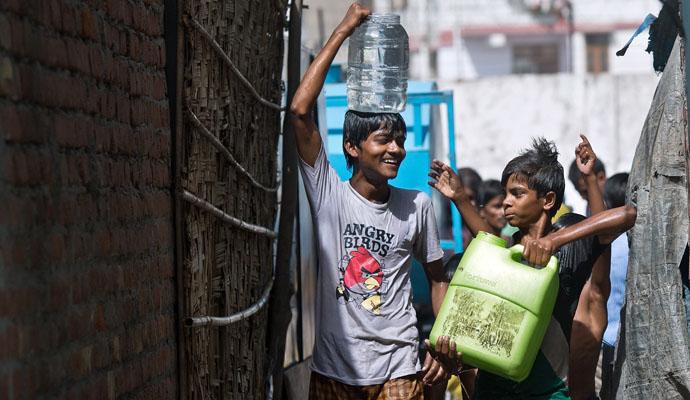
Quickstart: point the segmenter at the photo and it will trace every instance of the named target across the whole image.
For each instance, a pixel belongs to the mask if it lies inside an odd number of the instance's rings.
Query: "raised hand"
[[[457,201],[464,202],[468,200],[465,193],[464,187],[460,178],[450,166],[438,160],[433,160],[431,164],[428,176],[432,179],[427,183],[433,188],[439,191],[443,195],[453,201]]]
[[[312,111],[320,92],[323,87],[328,69],[342,44],[354,30],[370,14],[370,10],[354,2],[350,7],[340,24],[336,28],[305,73],[300,84],[295,93],[290,106],[290,113],[293,123],[298,153],[307,164],[314,166],[322,144],[318,128],[313,118]]]
[[[580,136],[582,140],[582,142],[578,144],[575,150],[576,162],[578,168],[581,173],[586,176],[591,176],[594,172],[594,165],[597,157],[593,150],[591,145],[586,136],[581,134]]]
[[[367,8],[358,3],[353,3],[349,8],[346,14],[341,22],[336,29],[336,31],[343,31],[347,36],[351,35],[355,28],[361,24],[372,12]]]

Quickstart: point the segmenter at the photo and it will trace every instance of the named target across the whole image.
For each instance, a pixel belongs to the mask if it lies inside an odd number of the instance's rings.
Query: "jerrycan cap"
[[[476,239],[481,240],[488,243],[505,248],[507,244],[506,240],[503,239],[495,235],[488,233],[484,231],[479,231],[476,236]]]

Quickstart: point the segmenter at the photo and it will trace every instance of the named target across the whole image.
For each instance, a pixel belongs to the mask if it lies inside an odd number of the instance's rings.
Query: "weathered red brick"
[[[62,30],[62,22],[60,4],[59,0],[46,0],[42,7],[34,8],[38,5],[33,1],[28,1],[26,5],[27,13],[30,14],[39,21],[42,25],[57,31]]]
[[[13,100],[17,100],[21,98],[22,94],[22,86],[21,71],[11,58],[0,56],[0,97],[6,97]]]
[[[9,16],[4,13],[0,12],[0,47],[8,50],[12,50],[12,43],[10,19],[13,16]]]
[[[88,8],[84,7],[81,11],[81,36],[93,40],[97,40],[99,36],[99,32],[100,18],[95,14]]]
[[[69,68],[86,74],[90,74],[89,55],[89,47],[83,40],[71,38],[65,39],[67,50],[67,52],[70,62]]]
[[[5,213],[0,213],[0,225],[14,234],[0,237],[0,256],[8,273],[23,280],[9,280],[0,290],[0,321],[23,321],[9,326],[15,331],[0,331],[0,360],[12,359],[22,366],[0,377],[0,397],[114,398],[124,394],[133,398],[175,398],[174,315],[174,283],[170,182],[170,139],[163,59],[162,17],[164,8],[160,2],[79,0],[66,3],[59,0],[5,0],[0,6],[0,24],[0,67],[0,128],[0,138],[3,142],[0,181],[10,189],[0,194]]]

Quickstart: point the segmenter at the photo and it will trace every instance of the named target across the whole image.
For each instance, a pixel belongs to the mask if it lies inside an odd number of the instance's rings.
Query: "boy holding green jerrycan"
[[[519,244],[506,249],[506,241],[495,235],[480,232],[467,248],[451,281],[446,297],[430,335],[433,344],[439,336],[449,335],[462,350],[464,362],[486,371],[517,381],[525,380],[530,371],[548,324],[558,291],[558,260],[552,256],[544,269],[537,269],[521,263],[523,246]]]
[[[551,219],[562,203],[565,185],[563,169],[557,158],[558,153],[553,143],[541,138],[534,140],[530,148],[509,162],[503,171],[501,181],[506,193],[503,206],[507,222],[520,229],[513,238],[520,245],[507,249],[502,239],[479,231],[490,229],[465,199],[461,181],[449,166],[435,160],[431,167],[429,184],[454,203],[477,238],[470,244],[454,276],[427,345],[435,349],[437,358],[451,370],[460,372],[460,352],[464,362],[480,369],[476,384],[476,399],[569,399],[567,385],[570,325],[573,317],[562,310],[560,299],[567,297],[562,279],[559,287],[559,275],[572,271],[596,258],[618,234],[633,226],[636,216],[635,207],[625,206],[602,212],[574,225],[552,232]],[[588,236],[598,236],[594,246],[559,264],[552,254],[577,240]],[[584,154],[582,162],[594,162]]]

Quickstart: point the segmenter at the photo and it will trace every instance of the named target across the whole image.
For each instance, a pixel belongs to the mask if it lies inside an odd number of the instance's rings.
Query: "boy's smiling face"
[[[356,147],[348,145],[347,150],[352,156],[356,158],[356,169],[362,172],[369,179],[375,181],[382,179],[387,180],[394,179],[397,175],[401,164],[406,155],[406,151],[404,145],[406,137],[404,132],[394,132],[382,125],[380,128],[372,133]]]
[[[519,228],[527,228],[538,221],[544,211],[545,198],[538,196],[537,191],[528,187],[527,179],[523,177],[516,177],[516,175],[511,175],[508,180],[505,188],[506,196],[503,202],[503,207],[505,215],[505,219],[513,226]]]

